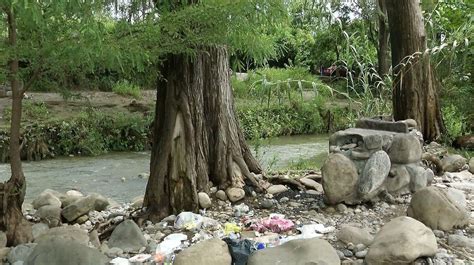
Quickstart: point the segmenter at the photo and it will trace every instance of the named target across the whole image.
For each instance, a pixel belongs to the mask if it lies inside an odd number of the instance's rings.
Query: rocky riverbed
[[[248,258],[248,264],[276,264],[277,260],[285,264],[304,264],[308,262],[324,262],[328,264],[403,264],[472,264],[474,260],[474,221],[473,217],[474,201],[474,176],[468,170],[435,176],[431,186],[411,195],[405,195],[389,200],[382,200],[353,206],[344,204],[326,205],[321,183],[321,175],[317,172],[294,172],[286,177],[297,180],[306,187],[300,191],[292,185],[271,185],[265,194],[249,194],[243,198],[244,191],[219,191],[214,186],[209,194],[200,194],[200,203],[203,208],[199,214],[183,213],[177,216],[169,216],[159,223],[135,222],[142,200],[137,197],[132,203],[118,204],[97,194],[84,195],[76,191],[69,191],[64,194],[50,190],[44,192],[30,205],[25,203],[24,211],[28,219],[34,223],[33,228],[34,242],[10,248],[5,248],[4,235],[0,234],[0,257],[4,264],[53,264],[91,264],[230,264],[233,257]],[[453,209],[443,222],[434,222],[436,229],[431,229],[430,218],[443,219],[435,214],[443,213],[446,207],[440,209],[440,203],[447,200]],[[427,207],[413,205],[412,197],[419,196]],[[409,213],[424,223],[407,216],[408,208],[415,208],[417,214]],[[440,202],[434,202],[437,192],[441,192]],[[435,189],[433,194],[425,189]],[[222,238],[228,238],[228,243],[223,242]],[[449,197],[441,197],[447,192]],[[428,193],[419,195],[421,191]],[[431,202],[423,199],[430,198]]]

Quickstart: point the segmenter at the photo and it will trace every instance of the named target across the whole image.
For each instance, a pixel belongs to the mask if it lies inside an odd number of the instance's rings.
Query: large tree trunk
[[[22,108],[22,89],[18,78],[19,70],[19,63],[17,57],[9,62],[11,90],[12,88],[12,106],[9,151],[10,156],[11,174],[11,178],[5,183],[0,183],[0,215],[1,213],[0,228],[2,231],[6,231],[7,239],[7,245],[12,246],[31,241],[32,237],[31,228],[28,221],[24,217],[21,209],[26,190],[26,183],[22,168],[20,152],[20,132]],[[8,9],[7,13],[8,29],[9,45],[15,47],[17,41],[15,15]]]
[[[436,79],[435,74],[431,66],[429,54],[424,54],[427,47],[426,35],[422,17],[421,9],[419,5],[419,1],[413,0],[386,0],[389,21],[392,56],[392,66],[394,70],[395,80],[393,94],[393,104],[394,118],[397,120],[411,118],[416,120],[426,140],[430,141],[439,139],[444,129],[440,108],[437,89],[440,86]]]
[[[197,192],[209,190],[209,181],[223,189],[230,187],[242,187],[247,183],[259,188],[258,183],[251,172],[260,173],[261,169],[247,146],[235,115],[234,102],[229,80],[229,67],[227,50],[223,47],[211,47],[199,52],[194,59],[184,55],[171,55],[164,63],[162,71],[164,78],[158,85],[154,134],[154,142],[151,159],[151,175],[147,185],[144,204],[147,209],[148,218],[155,221],[184,210],[195,211],[199,209]]]
[[[389,72],[390,64],[388,59],[389,45],[389,31],[387,15],[387,11],[386,7],[385,0],[378,0],[378,21],[379,25],[378,38],[378,75],[382,78]]]

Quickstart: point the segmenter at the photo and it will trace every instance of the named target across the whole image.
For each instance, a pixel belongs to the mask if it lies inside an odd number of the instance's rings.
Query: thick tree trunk
[[[2,217],[0,221],[0,229],[6,232],[8,245],[15,245],[28,242],[32,240],[31,228],[28,222],[24,217],[21,209],[26,190],[26,183],[22,168],[20,151],[20,132],[22,108],[22,89],[18,78],[19,70],[19,64],[18,59],[12,59],[9,64],[11,88],[12,88],[12,106],[9,151],[10,156],[11,174],[11,178],[5,183],[0,183],[0,212]],[[14,14],[7,10],[9,44],[15,48],[17,39],[16,32],[16,24]]]
[[[251,172],[260,173],[261,169],[251,153],[244,139],[235,115],[234,102],[229,80],[228,51],[222,47],[212,47],[199,52],[194,59],[184,55],[171,55],[164,63],[162,71],[164,78],[158,85],[153,147],[150,167],[151,175],[147,185],[144,204],[147,209],[148,218],[155,221],[172,214],[178,213],[184,210],[196,211],[199,209],[197,191],[208,191],[210,181],[224,189],[228,187],[243,187],[247,181],[258,188],[258,183]]]
[[[416,120],[426,140],[430,141],[439,139],[444,129],[440,108],[437,90],[439,84],[436,79],[435,74],[431,66],[429,54],[424,54],[427,47],[424,25],[419,1],[411,0],[386,0],[389,21],[392,56],[392,66],[394,70],[395,80],[393,94],[393,104],[394,118],[397,120],[411,118]]]
[[[378,0],[378,21],[379,25],[378,38],[378,73],[381,78],[389,73],[390,63],[388,59],[389,45],[389,31],[387,15],[387,10],[385,0]]]

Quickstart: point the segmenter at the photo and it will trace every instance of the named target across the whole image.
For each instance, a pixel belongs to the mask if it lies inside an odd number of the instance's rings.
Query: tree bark
[[[418,1],[412,0],[386,0],[390,31],[392,58],[392,65],[395,77],[394,79],[393,100],[393,110],[395,120],[399,120],[411,118],[416,120],[420,129],[424,136],[425,140],[431,141],[439,139],[444,129],[438,96],[438,90],[439,84],[430,63],[430,55],[425,53],[427,46],[426,35],[420,6]]]
[[[161,72],[165,78],[158,85],[153,146],[150,167],[151,175],[147,185],[144,203],[150,220],[157,221],[171,214],[176,214],[182,211],[197,211],[199,207],[197,191],[208,191],[211,181],[222,189],[230,187],[242,187],[247,183],[259,188],[258,182],[250,172],[260,173],[261,169],[247,146],[235,115],[234,102],[229,80],[229,67],[227,50],[223,47],[209,47],[198,53],[194,59],[184,55],[170,55],[165,62]]]
[[[387,14],[387,10],[385,0],[378,0],[378,21],[379,25],[378,38],[378,73],[381,78],[388,74],[390,65],[388,58],[389,46],[389,32]]]
[[[0,229],[6,232],[8,245],[12,246],[31,241],[32,238],[31,227],[29,223],[24,217],[22,213],[22,206],[26,190],[26,183],[22,167],[21,159],[20,132],[22,108],[22,100],[23,94],[18,77],[19,71],[19,63],[18,58],[14,58],[9,63],[11,90],[12,88],[12,104],[11,121],[9,149],[11,170],[11,178],[5,183],[0,183],[0,212],[2,217],[0,221]],[[8,42],[11,48],[15,48],[17,44],[17,33],[15,17],[11,10],[6,10],[8,29]]]

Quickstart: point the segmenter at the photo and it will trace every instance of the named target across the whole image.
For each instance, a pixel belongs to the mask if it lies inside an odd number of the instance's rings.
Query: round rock
[[[322,168],[322,183],[327,201],[331,204],[336,204],[343,201],[355,199],[356,191],[356,187],[358,180],[357,168],[351,160],[345,156],[339,153],[331,153],[326,160]]]
[[[244,198],[245,196],[245,192],[243,189],[239,188],[228,188],[226,192],[228,198],[231,202],[235,202],[240,200]]]
[[[210,207],[211,207],[212,203],[210,197],[204,192],[199,192],[198,195],[199,205],[200,203],[201,208],[206,209]]]

